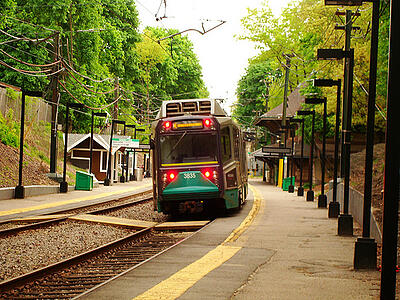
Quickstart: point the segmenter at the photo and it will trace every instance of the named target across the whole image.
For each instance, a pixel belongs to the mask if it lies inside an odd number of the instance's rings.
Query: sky
[[[248,63],[248,59],[254,56],[259,52],[255,49],[255,44],[248,41],[239,40],[234,36],[242,32],[240,20],[247,15],[247,8],[258,8],[262,7],[263,0],[166,0],[166,9],[164,9],[164,0],[140,0],[136,2],[142,29],[147,26],[173,28],[181,31],[191,28],[202,30],[202,21],[206,30],[218,24],[218,20],[224,20],[226,23],[204,35],[191,31],[186,34],[194,45],[194,51],[198,57],[203,70],[203,79],[210,94],[210,98],[217,98],[226,99],[223,104],[225,110],[230,114],[230,107],[236,100],[235,94],[237,83],[244,73]],[[272,11],[276,16],[280,14],[282,8],[288,4],[291,0],[270,0],[269,5]],[[161,4],[162,4],[157,16],[168,16],[157,22],[155,16]]]

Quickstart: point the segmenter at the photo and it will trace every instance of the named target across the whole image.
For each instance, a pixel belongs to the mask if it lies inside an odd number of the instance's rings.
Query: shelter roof
[[[267,127],[270,132],[278,132],[281,127],[282,117],[283,103],[281,104],[262,115],[255,123],[256,126],[260,126]],[[288,97],[287,107],[286,114],[286,118],[288,121],[295,116],[296,112],[301,109],[303,104],[305,100],[304,96],[300,94],[300,90],[303,85],[299,85]]]
[[[68,136],[68,144],[67,151],[69,151],[76,147],[78,145],[85,141],[85,140],[90,139],[90,133],[86,134],[75,134],[69,133]],[[110,135],[106,135],[94,134],[93,136],[93,140],[97,142],[100,145],[106,150],[108,150],[109,149]],[[115,138],[130,138],[130,136],[114,135],[112,136]],[[65,137],[64,139],[64,144],[65,142]]]

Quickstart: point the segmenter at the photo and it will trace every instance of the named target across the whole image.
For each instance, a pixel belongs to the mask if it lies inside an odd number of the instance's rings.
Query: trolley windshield
[[[204,164],[214,164],[218,162],[217,155],[217,136],[216,132],[204,134],[196,134],[184,132],[184,133],[176,135],[165,135],[160,137],[161,166],[177,165]]]

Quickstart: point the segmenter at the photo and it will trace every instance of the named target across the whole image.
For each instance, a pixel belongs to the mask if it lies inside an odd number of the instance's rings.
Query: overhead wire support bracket
[[[202,35],[203,35],[209,32],[226,23],[227,22],[223,20],[219,20],[220,23],[211,28],[207,30],[205,30],[203,21],[202,23],[202,27],[203,31],[196,29],[190,28],[192,29],[187,29],[160,39],[156,41],[159,43],[164,40],[175,37],[175,36],[180,35],[186,32],[193,31],[197,32]]]

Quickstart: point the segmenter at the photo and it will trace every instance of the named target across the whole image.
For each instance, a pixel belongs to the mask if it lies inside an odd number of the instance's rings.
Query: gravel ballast
[[[152,201],[147,201],[149,202],[142,203],[135,206],[122,209],[107,213],[107,216],[111,216],[115,217],[131,219],[137,220],[148,221],[160,222],[164,222],[168,221],[168,216],[157,212],[153,210],[153,205]]]
[[[66,221],[57,225],[42,229],[23,232],[16,235],[6,237],[1,239],[0,244],[0,281],[6,280],[21,275],[92,249],[117,239],[128,235],[134,232],[134,230],[99,224],[87,223],[72,221]]]

